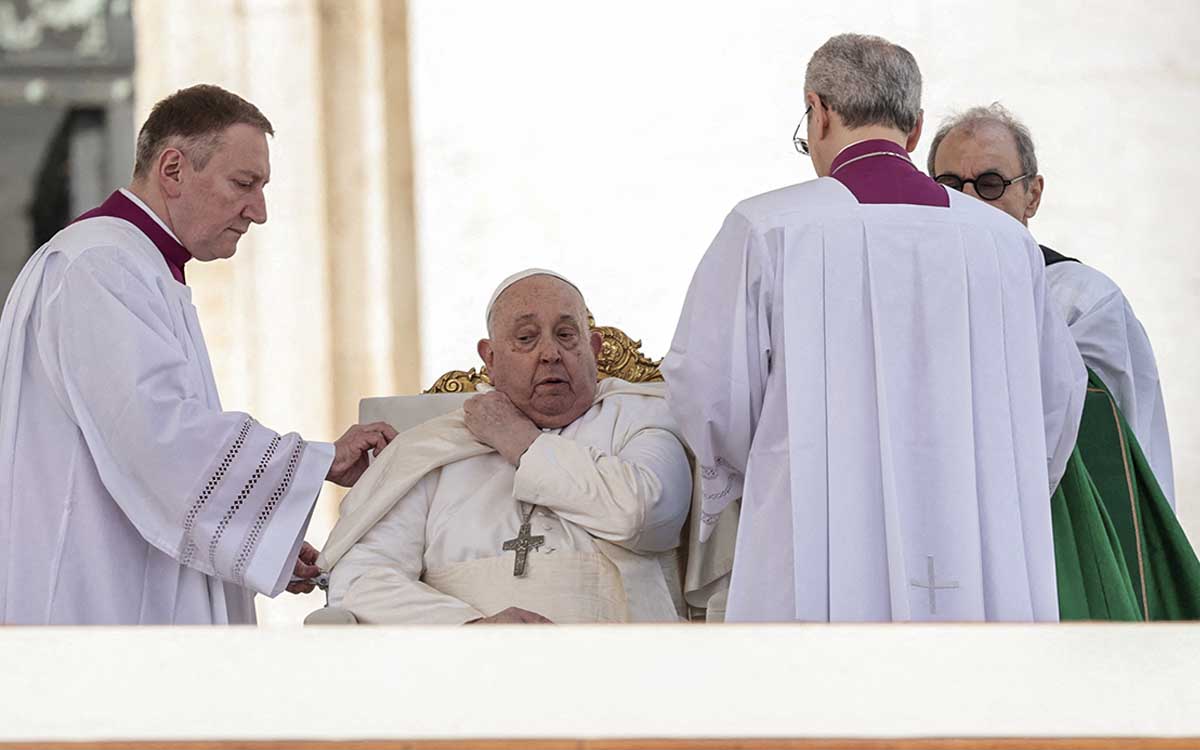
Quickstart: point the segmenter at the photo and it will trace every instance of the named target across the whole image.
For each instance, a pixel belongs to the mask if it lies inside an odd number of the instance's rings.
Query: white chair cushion
[[[384,421],[391,425],[399,432],[403,432],[424,422],[454,410],[462,405],[468,399],[476,393],[456,393],[452,394],[427,394],[403,396],[365,398],[359,401],[359,421],[365,423]]]

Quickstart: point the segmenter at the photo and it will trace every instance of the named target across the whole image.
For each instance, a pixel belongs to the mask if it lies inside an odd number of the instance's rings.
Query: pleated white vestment
[[[1046,301],[1043,260],[1038,246],[1018,222],[979,201],[950,190],[949,206],[861,204],[841,182],[826,177],[748,199],[734,208],[695,272],[665,367],[672,410],[704,469],[704,518],[711,521],[729,501],[743,498],[727,615],[729,621],[1057,620],[1058,612],[1049,498],[1075,442],[1087,382],[1083,364],[1063,320]],[[912,169],[899,161],[874,159],[880,164]]]
[[[277,595],[287,584],[312,508],[333,456],[333,446],[275,433],[242,413],[222,411],[189,288],[175,280],[156,244],[130,221],[102,215],[69,225],[34,254],[13,286],[0,319],[0,622],[16,624],[193,624],[254,622],[253,592]]]

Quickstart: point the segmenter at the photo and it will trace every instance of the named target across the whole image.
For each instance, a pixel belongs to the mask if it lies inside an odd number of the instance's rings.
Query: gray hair
[[[915,128],[921,111],[921,75],[915,59],[907,50],[880,37],[855,34],[842,34],[831,38],[814,53],[806,69],[805,90],[819,95],[826,106],[837,112],[847,127],[856,128],[872,125],[883,125],[897,128],[908,134]]]
[[[1038,165],[1033,141],[1030,130],[997,101],[987,106],[977,106],[969,109],[944,121],[931,142],[928,158],[928,174],[935,177],[935,161],[938,148],[950,132],[962,128],[967,135],[974,133],[979,126],[987,124],[997,124],[1007,129],[1015,141],[1022,172],[1031,176],[1038,175]],[[1022,184],[1027,192],[1030,188],[1030,180],[1025,180]]]

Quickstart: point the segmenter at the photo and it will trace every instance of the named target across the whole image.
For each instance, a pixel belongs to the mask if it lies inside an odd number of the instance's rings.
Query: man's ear
[[[494,357],[494,351],[491,343],[489,339],[481,339],[477,344],[477,353],[489,371],[491,371]]]
[[[809,92],[806,96],[807,103],[812,109],[809,118],[814,127],[815,133],[814,141],[823,138],[827,133],[831,126],[831,111],[824,104],[819,95]]]
[[[598,331],[593,330],[590,334],[589,339],[589,343],[594,355],[598,358],[602,349],[603,339],[603,334]]]
[[[916,148],[922,134],[923,128],[923,110],[920,109],[914,129],[908,135],[905,147],[907,152],[912,153]]]
[[[1037,175],[1029,179],[1030,185],[1029,184],[1028,201],[1024,213],[1024,217],[1026,222],[1034,217],[1039,209],[1044,187],[1044,180],[1042,175]]]
[[[157,169],[156,174],[162,192],[170,198],[178,198],[182,190],[183,164],[184,156],[180,150],[169,146],[160,155],[157,161]]]

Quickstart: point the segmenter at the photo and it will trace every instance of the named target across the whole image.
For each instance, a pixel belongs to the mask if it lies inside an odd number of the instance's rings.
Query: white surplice
[[[983,203],[949,190],[950,206],[862,205],[836,180],[824,178],[751,198],[734,208],[694,275],[670,352],[663,366],[673,411],[702,467],[705,520],[713,519],[730,501],[743,497],[727,616],[729,621],[1057,620],[1058,612],[1049,498],[1075,443],[1085,390],[1085,369],[1064,322],[1045,298],[1043,257],[1022,225]]]
[[[537,438],[515,468],[494,451],[469,457],[430,471],[336,561],[331,572],[330,603],[352,611],[361,623],[461,624],[522,603],[523,588],[538,586],[542,596],[570,597],[569,589],[550,595],[543,586],[562,583],[538,577],[548,569],[581,576],[579,560],[585,561],[587,577],[614,563],[617,591],[628,600],[629,620],[677,620],[677,607],[658,554],[678,548],[691,499],[691,470],[664,398],[621,394],[606,397],[559,433],[547,432]],[[531,511],[531,534],[545,537],[540,547],[529,552],[526,578],[513,577],[514,552],[503,552],[504,542],[517,537],[523,518]],[[477,601],[495,601],[495,606],[477,607],[430,584],[440,581],[469,581],[481,563],[493,563],[472,588],[489,588]],[[389,450],[402,452],[407,434],[399,436]],[[620,382],[609,379],[601,383],[602,390]],[[570,557],[571,566],[558,566],[559,559]]]
[[[1174,506],[1173,466],[1165,407],[1154,353],[1145,330],[1118,285],[1100,271],[1079,262],[1058,262],[1046,268],[1047,296],[1053,300],[1066,321],[1086,365],[1094,371],[1109,389],[1137,438],[1168,501]]]
[[[11,289],[0,326],[0,622],[19,624],[189,624],[254,622],[253,592],[275,595],[285,587],[321,484],[333,458],[333,446],[271,431],[241,412],[222,412],[190,290],[173,279],[159,250],[141,231],[122,219],[96,216],[66,227],[32,257]]]

